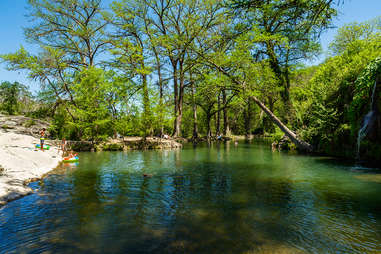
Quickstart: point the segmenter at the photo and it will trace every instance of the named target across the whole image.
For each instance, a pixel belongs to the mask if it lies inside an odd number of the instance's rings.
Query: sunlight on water
[[[295,155],[270,151],[269,146],[244,144],[235,145],[227,143],[194,148],[190,146],[183,150],[167,151],[145,151],[86,153],[80,154],[80,163],[63,165],[41,182],[32,184],[32,188],[40,188],[37,193],[12,202],[0,209],[0,253],[206,253],[381,253],[381,173],[377,170],[353,169],[353,165],[346,165],[330,158]]]

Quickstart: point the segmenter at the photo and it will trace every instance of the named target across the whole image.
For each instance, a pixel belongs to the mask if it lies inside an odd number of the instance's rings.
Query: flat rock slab
[[[0,130],[0,201],[0,205],[12,200],[31,193],[33,190],[24,184],[30,179],[38,179],[56,167],[62,159],[57,147],[51,146],[50,150],[43,151],[35,149],[35,145],[39,143],[39,139],[35,138],[31,136],[7,132]]]

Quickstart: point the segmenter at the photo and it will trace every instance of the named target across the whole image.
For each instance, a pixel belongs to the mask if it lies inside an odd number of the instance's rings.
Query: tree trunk
[[[280,92],[281,99],[282,97],[283,107],[283,113],[282,118],[285,123],[289,123],[289,119],[291,118],[291,113],[290,109],[292,108],[289,94],[289,90],[288,71],[288,67],[286,64],[286,70],[283,72],[280,64],[274,51],[274,45],[268,41],[267,46],[267,54],[269,55],[270,63],[270,67],[278,78],[278,86],[282,88],[284,90]]]
[[[157,69],[158,76],[159,94],[159,113],[160,131],[160,137],[163,137],[164,133],[164,114],[163,95],[163,80],[162,76],[161,69],[160,59],[156,50],[154,50],[156,59]]]
[[[183,107],[184,87],[184,81],[185,81],[183,65],[183,60],[179,61],[179,72],[180,78],[179,87],[179,91],[177,99],[177,113],[175,121],[175,130],[174,137],[179,137],[181,136],[181,132],[182,114]]]
[[[229,122],[228,115],[228,108],[226,107],[224,107],[223,112],[223,121],[224,125],[223,134],[225,136],[229,136],[230,134]],[[226,92],[227,91],[223,90],[222,95],[223,95],[222,99],[223,101],[223,105],[226,105]]]
[[[173,76],[174,94],[174,117],[175,115],[174,127],[172,136],[176,136],[177,132],[176,133],[177,127],[177,122],[178,104],[178,86],[177,69],[177,61],[172,61],[173,72]]]
[[[293,132],[276,117],[263,103],[254,96],[249,97],[252,98],[257,105],[263,110],[278,127],[282,130],[299,149],[304,151],[311,152],[313,151],[313,147],[311,145],[304,141],[298,138],[294,132]]]
[[[250,138],[251,122],[251,99],[249,98],[247,103],[247,107],[245,111],[245,138],[248,139]]]
[[[207,113],[206,116],[207,120],[206,118],[207,122],[207,139],[210,140],[212,135],[211,130],[210,121],[211,123],[211,117],[212,117],[211,115]]]
[[[150,110],[149,95],[147,83],[147,77],[144,73],[142,76],[143,94],[143,128],[145,128],[144,133],[144,137],[145,137],[151,134],[151,127]]]
[[[216,136],[219,136],[220,134],[220,112],[221,114],[220,106],[221,102],[220,101],[220,92],[218,95],[217,101],[217,105],[218,109],[217,107],[218,113],[217,111],[216,127]]]
[[[192,94],[193,118],[193,133],[192,137],[194,141],[195,140],[198,138],[198,133],[197,116],[197,106],[195,102],[195,97],[196,89],[192,79],[192,75],[190,72],[190,77],[192,84]]]
[[[254,101],[270,118],[291,140],[299,149],[304,151],[311,152],[313,151],[313,147],[311,145],[304,141],[298,138],[295,133],[288,129],[288,127],[281,122],[258,98],[254,96],[250,96],[250,98],[254,100]],[[216,67],[218,71],[219,71],[231,79],[231,81],[244,89],[246,86],[244,82],[241,82],[234,77],[221,67],[205,58],[204,59]]]
[[[272,121],[269,117],[265,116],[263,120],[263,129],[270,133],[274,133],[275,131],[275,127]],[[272,97],[273,96],[267,96],[267,104],[270,111],[273,112],[274,108],[274,101]]]
[[[163,137],[164,133],[164,113],[163,96],[163,86],[162,82],[158,81],[160,82],[159,85],[160,86],[159,91],[160,95],[159,100],[159,108],[160,106],[159,112],[160,130],[159,136],[162,137]]]
[[[284,74],[285,78],[285,92],[284,90],[286,100],[285,103],[285,109],[288,123],[295,123],[296,115],[294,107],[290,98],[290,85],[289,68],[288,63],[286,63]],[[288,55],[287,53],[287,57],[288,59]]]

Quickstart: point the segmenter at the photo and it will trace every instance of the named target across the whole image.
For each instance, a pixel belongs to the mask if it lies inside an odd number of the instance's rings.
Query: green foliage
[[[284,138],[284,133],[282,131],[281,132],[279,128],[276,128],[276,132],[271,134],[271,139],[276,142],[282,141],[281,140],[283,136]]]
[[[27,120],[23,125],[28,128],[36,124],[35,120],[31,119],[29,120]]]
[[[105,144],[102,146],[102,150],[107,151],[119,151],[123,150],[123,145],[115,143],[111,143],[109,144]]]
[[[370,28],[367,21],[363,24],[350,24],[341,29],[331,46],[335,51],[336,55],[328,59],[318,67],[303,69],[295,72],[292,96],[296,106],[300,123],[299,130],[301,136],[323,151],[338,155],[335,151],[341,149],[354,151],[358,131],[362,119],[370,109],[372,92],[376,81],[381,69],[381,39],[381,34]]]
[[[70,123],[70,117],[64,107],[60,106],[59,106],[56,111],[50,125],[49,132],[52,136],[60,139],[64,138],[68,140],[78,140],[79,138],[78,132],[76,128],[77,127]]]
[[[140,119],[139,115],[135,115],[137,112],[134,114],[130,111],[130,114],[124,116],[115,123],[117,132],[124,136],[141,136],[142,134],[141,130]]]
[[[329,142],[337,126],[339,118],[337,110],[333,105],[326,105],[319,101],[315,101],[310,107],[309,111],[307,111],[303,119],[305,124],[308,128],[302,132],[303,138],[311,142],[316,145],[320,142]]]
[[[372,99],[372,95],[376,80],[381,78],[381,57],[378,57],[373,61],[369,63],[365,69],[360,75],[356,81],[355,84],[353,101],[351,102],[349,110],[349,118],[353,124],[355,123],[369,111],[369,106]],[[376,90],[379,91],[379,95],[381,90]],[[376,98],[380,98],[378,95]]]
[[[27,89],[27,87],[17,82],[12,83],[5,81],[0,84],[0,110],[4,110],[7,114],[11,115],[19,113],[23,103],[25,103],[31,96]]]
[[[345,26],[339,28],[334,40],[329,47],[331,51],[334,55],[340,55],[348,49],[357,47],[358,41],[363,41],[368,42],[373,40],[380,36],[381,30],[381,17],[377,17],[377,18],[367,21],[360,23],[354,22],[349,24],[343,25]]]
[[[108,107],[107,100],[107,92],[112,84],[106,80],[104,71],[95,67],[91,67],[82,71],[76,78],[76,82],[73,86],[73,89],[76,100],[76,106],[74,110],[76,119],[70,123],[78,130],[82,138],[98,139],[99,138],[103,139],[108,136],[112,135],[113,129],[111,123],[111,117],[107,107]]]

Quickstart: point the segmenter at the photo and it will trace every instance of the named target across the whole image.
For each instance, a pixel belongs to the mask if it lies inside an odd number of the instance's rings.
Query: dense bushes
[[[299,134],[306,140],[312,144],[320,151],[331,154],[347,156],[356,152],[357,137],[363,118],[371,109],[373,89],[377,83],[374,99],[375,100],[374,117],[380,118],[381,106],[379,100],[381,93],[381,45],[380,34],[367,31],[362,33],[358,33],[358,37],[345,40],[340,32],[337,37],[334,49],[335,56],[328,58],[321,66],[298,70],[294,74],[294,85],[292,89],[293,102],[299,113]],[[381,142],[380,135],[381,129],[376,124],[373,128],[373,135],[369,134],[366,143],[362,151],[367,156],[375,158],[381,154],[374,154],[379,150],[370,147],[380,146]],[[359,27],[364,29],[363,24],[352,24],[344,28],[341,32],[352,29],[358,31]],[[305,81],[302,86],[297,82],[301,80]],[[373,34],[365,38],[361,34]],[[366,152],[371,150],[372,155]]]
[[[28,105],[31,100],[31,95],[26,86],[17,82],[12,83],[7,81],[0,83],[0,110],[10,115],[21,113],[25,113],[25,109],[30,105]]]

